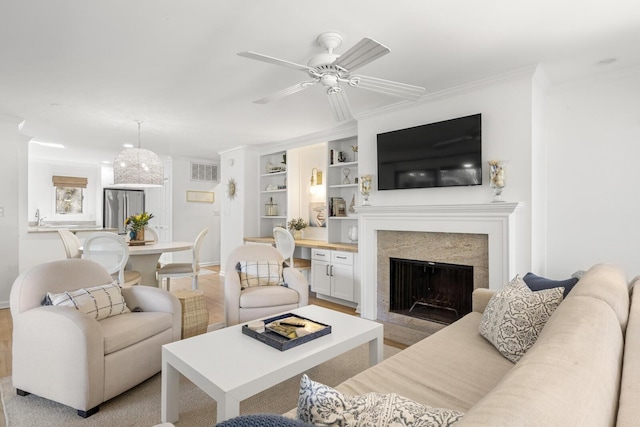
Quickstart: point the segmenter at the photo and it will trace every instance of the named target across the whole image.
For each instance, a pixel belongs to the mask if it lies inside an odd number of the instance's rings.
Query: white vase
[[[293,232],[292,234],[295,240],[299,240],[302,239],[302,231],[300,230],[293,230]]]
[[[348,237],[353,243],[357,242],[358,238],[358,227],[356,226],[350,226],[348,230]]]

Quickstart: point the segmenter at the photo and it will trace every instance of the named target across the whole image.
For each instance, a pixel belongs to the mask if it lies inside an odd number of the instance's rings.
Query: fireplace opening
[[[390,258],[390,312],[446,324],[450,324],[472,311],[473,277],[473,267],[471,266],[394,258]]]

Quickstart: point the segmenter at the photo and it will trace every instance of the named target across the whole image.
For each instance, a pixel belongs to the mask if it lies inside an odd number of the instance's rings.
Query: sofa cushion
[[[387,394],[375,393],[368,393],[363,395],[349,396],[325,385],[312,381],[306,374],[301,377],[297,414],[297,418],[305,422],[324,425],[373,426],[411,426],[415,425],[424,426],[449,426],[460,420],[464,414],[458,411],[441,408],[435,408],[418,403],[394,393]]]
[[[579,279],[576,277],[572,277],[568,279],[562,280],[554,280],[539,276],[533,273],[529,272],[522,278],[527,285],[532,291],[537,291],[560,287],[564,287],[564,297],[566,297],[573,288]]]
[[[244,289],[249,287],[262,286],[268,286],[283,285],[283,280],[282,276],[283,268],[283,263],[278,261],[271,260],[261,261],[238,261],[236,268],[240,276],[241,288]]]
[[[480,328],[480,334],[495,346],[498,351],[509,360],[515,363],[520,359],[535,342],[540,332],[549,318],[562,301],[564,288],[555,288],[534,292],[530,290],[518,274],[514,279],[492,297],[484,311]]]
[[[101,320],[113,316],[130,312],[123,297],[120,286],[115,281],[109,284],[89,287],[61,293],[47,293],[44,302],[45,305],[52,305],[73,307],[85,314],[97,320]]]
[[[241,293],[240,298],[240,308],[247,308],[270,307],[276,306],[294,304],[298,304],[299,296],[298,292],[290,288],[283,286],[258,286],[244,289]]]
[[[347,380],[336,387],[339,391],[349,394],[362,394],[373,391],[384,393],[397,393],[412,400],[426,405],[449,408],[465,412],[469,409],[494,388],[508,371],[515,365],[505,358],[485,339],[477,332],[482,317],[480,313],[472,312],[452,324],[389,358]]]
[[[562,302],[546,324],[535,344],[504,377],[497,386],[472,408],[467,411],[458,426],[612,426],[616,424],[616,412],[622,365],[623,336],[614,312],[602,301],[592,298],[573,296],[574,291],[581,285],[582,279],[569,297]]]
[[[104,344],[104,351],[106,355],[128,347],[173,327],[173,314],[164,312],[136,312],[108,318],[99,322],[103,330]]]

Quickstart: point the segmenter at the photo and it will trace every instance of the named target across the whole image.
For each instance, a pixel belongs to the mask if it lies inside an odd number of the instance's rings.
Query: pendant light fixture
[[[159,187],[163,186],[163,165],[159,158],[154,152],[140,147],[140,128],[141,122],[137,120],[138,126],[138,148],[127,148],[121,151],[116,157],[114,161],[114,185],[118,185],[126,187]]]

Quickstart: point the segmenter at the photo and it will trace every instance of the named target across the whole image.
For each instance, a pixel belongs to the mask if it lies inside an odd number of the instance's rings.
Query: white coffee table
[[[245,399],[365,343],[369,343],[369,364],[374,365],[383,359],[383,326],[379,323],[316,306],[312,305],[290,311],[296,314],[332,326],[331,333],[285,351],[280,351],[242,333],[241,324],[165,345],[162,350],[162,395],[161,422],[177,422],[179,417],[178,398],[180,373],[217,401],[217,422],[238,416],[240,401]]]

